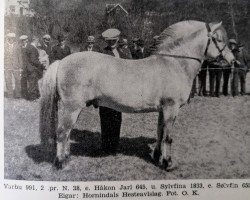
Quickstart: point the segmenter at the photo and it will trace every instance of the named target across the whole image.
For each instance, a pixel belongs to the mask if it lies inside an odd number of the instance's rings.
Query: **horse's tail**
[[[58,121],[58,103],[59,97],[57,89],[57,72],[59,65],[60,61],[56,61],[52,64],[51,64],[40,81],[39,84],[40,96],[41,94],[40,103],[40,120],[39,129],[40,133],[41,143],[46,149],[52,149],[53,151],[55,144],[56,146],[56,132]]]

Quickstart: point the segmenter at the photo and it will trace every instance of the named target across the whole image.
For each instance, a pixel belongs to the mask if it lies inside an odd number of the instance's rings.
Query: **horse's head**
[[[207,32],[207,36],[208,38],[206,47],[205,52],[205,57],[208,58],[216,58],[221,55],[222,55],[225,60],[230,64],[235,60],[234,56],[231,51],[227,45],[227,34],[225,30],[222,25],[222,22],[218,23],[214,23],[206,24]]]

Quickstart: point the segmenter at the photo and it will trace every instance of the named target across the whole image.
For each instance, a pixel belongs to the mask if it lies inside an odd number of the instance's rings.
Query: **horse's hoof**
[[[160,165],[162,169],[166,170],[168,172],[172,171],[176,169],[176,165],[172,163],[174,162],[170,159],[172,158],[166,159],[163,158],[161,162],[161,165]]]
[[[57,170],[61,170],[63,167],[63,161],[58,161],[60,160],[56,157],[54,162],[54,166]]]

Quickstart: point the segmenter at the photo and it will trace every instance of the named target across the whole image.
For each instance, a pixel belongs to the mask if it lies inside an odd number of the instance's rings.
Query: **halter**
[[[208,40],[204,54],[206,57],[208,49],[208,48],[211,42],[211,39],[215,45],[215,46],[219,52],[221,56],[222,54],[222,53],[226,46],[226,43],[222,49],[220,49],[219,45],[218,47],[218,43],[217,41],[211,32],[211,29],[208,23],[205,24],[208,32]]]
[[[208,23],[205,24],[208,32],[208,40],[204,54],[206,57],[208,49],[211,42],[211,40],[212,40],[220,54],[221,56],[222,54],[222,53],[226,46],[226,43],[222,49],[220,49],[219,45],[218,47],[218,43],[217,41],[211,32],[211,29]],[[202,63],[202,60],[198,58],[187,56],[176,55],[161,53],[157,53],[157,55],[159,55],[171,57],[177,58],[192,59],[198,61],[200,63]]]

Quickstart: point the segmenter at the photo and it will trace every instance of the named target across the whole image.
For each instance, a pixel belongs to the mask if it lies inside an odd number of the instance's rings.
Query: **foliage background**
[[[14,31],[19,35],[25,34],[30,35],[41,35],[48,33],[55,39],[59,33],[67,34],[69,42],[73,45],[78,46],[85,41],[88,35],[94,35],[99,39],[101,34],[106,28],[113,27],[120,29],[124,37],[126,37],[130,40],[135,37],[139,37],[144,39],[148,43],[152,42],[152,37],[159,34],[168,26],[176,22],[183,20],[198,20],[207,22],[222,21],[227,31],[229,36],[237,39],[246,45],[246,47],[250,47],[250,0],[101,0],[31,0],[30,7],[36,14],[32,17],[5,16],[5,31]],[[112,20],[107,21],[107,17],[105,14],[105,6],[110,3],[120,3],[124,8],[128,10],[129,15],[125,15],[121,13],[115,14]]]

